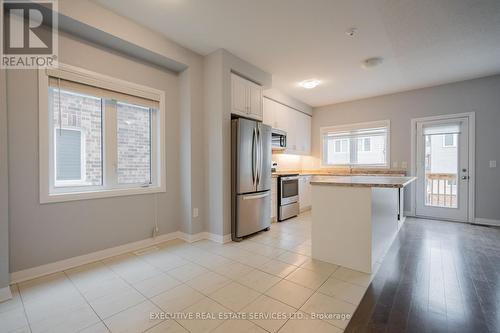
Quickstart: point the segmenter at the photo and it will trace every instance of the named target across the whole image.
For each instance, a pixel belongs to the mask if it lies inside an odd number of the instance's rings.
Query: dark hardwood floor
[[[387,254],[380,268],[364,296],[345,332],[500,332],[500,229],[467,224],[416,219],[408,219]]]

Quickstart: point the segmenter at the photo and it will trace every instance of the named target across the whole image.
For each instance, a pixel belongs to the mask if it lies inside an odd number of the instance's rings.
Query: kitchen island
[[[312,191],[312,258],[317,259],[367,273],[371,273],[375,264],[382,259],[398,232],[404,220],[402,209],[404,187],[414,181],[416,177],[374,176],[316,176],[311,179]]]

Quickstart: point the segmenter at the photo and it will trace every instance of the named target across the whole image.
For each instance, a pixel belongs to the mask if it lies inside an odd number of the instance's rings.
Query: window
[[[369,137],[365,137],[367,138],[359,138],[358,141],[358,151],[361,152],[370,152],[371,150],[371,138]]]
[[[388,150],[389,144],[389,131],[390,125],[389,121],[378,122],[321,128],[322,150],[321,162],[323,166],[389,166],[389,154]]]
[[[118,154],[117,175],[119,184],[150,184],[152,180],[151,175],[151,121],[152,110],[144,107],[119,102],[117,105],[117,138]]]
[[[62,186],[74,184],[81,184],[84,182],[86,175],[86,166],[83,147],[85,140],[80,129],[58,129],[54,135],[55,149],[55,178],[56,186]]]
[[[340,140],[334,140],[335,150],[336,153],[346,153],[348,150],[348,140],[344,140],[338,139]]]
[[[62,65],[62,69],[49,69],[40,75],[40,202],[52,202],[166,191],[162,175],[164,168],[163,140],[164,134],[160,119],[164,119],[163,112],[163,104],[164,96],[162,92],[71,67]]]
[[[443,137],[443,147],[455,147],[457,146],[456,142],[457,136],[456,134],[444,134]]]

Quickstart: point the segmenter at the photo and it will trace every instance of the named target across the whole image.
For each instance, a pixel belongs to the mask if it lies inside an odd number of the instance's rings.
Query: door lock
[[[464,180],[468,180],[469,178],[469,176],[462,176],[461,179]]]

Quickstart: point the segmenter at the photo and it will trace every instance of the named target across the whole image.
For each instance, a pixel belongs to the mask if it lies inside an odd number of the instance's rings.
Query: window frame
[[[165,120],[165,92],[157,89],[133,83],[69,65],[60,63],[57,69],[38,70],[39,102],[39,198],[41,204],[59,202],[102,198],[166,192]],[[118,175],[113,170],[113,161],[109,157],[115,155],[115,162],[117,162],[117,142],[111,136],[116,135],[117,129],[111,130],[106,127],[106,123],[113,120],[109,116],[116,116],[116,112],[104,112],[106,100],[102,100],[103,107],[102,142],[102,185],[65,187],[55,187],[55,180],[54,167],[55,160],[53,136],[52,114],[49,104],[49,77],[54,77],[83,84],[155,101],[159,104],[158,110],[151,113],[151,184],[118,184],[116,179],[109,179],[113,175]],[[110,141],[114,140],[114,144],[108,147]]]
[[[358,168],[374,168],[389,169],[391,164],[390,155],[390,139],[391,135],[390,120],[380,120],[382,121],[377,121],[331,126],[320,127],[320,167],[323,168],[341,167]],[[373,128],[387,128],[386,145],[386,159],[385,164],[354,164],[350,163],[340,164],[329,164],[325,163],[324,148],[324,135],[331,132],[344,132],[368,129]],[[353,145],[351,141],[351,154]]]

